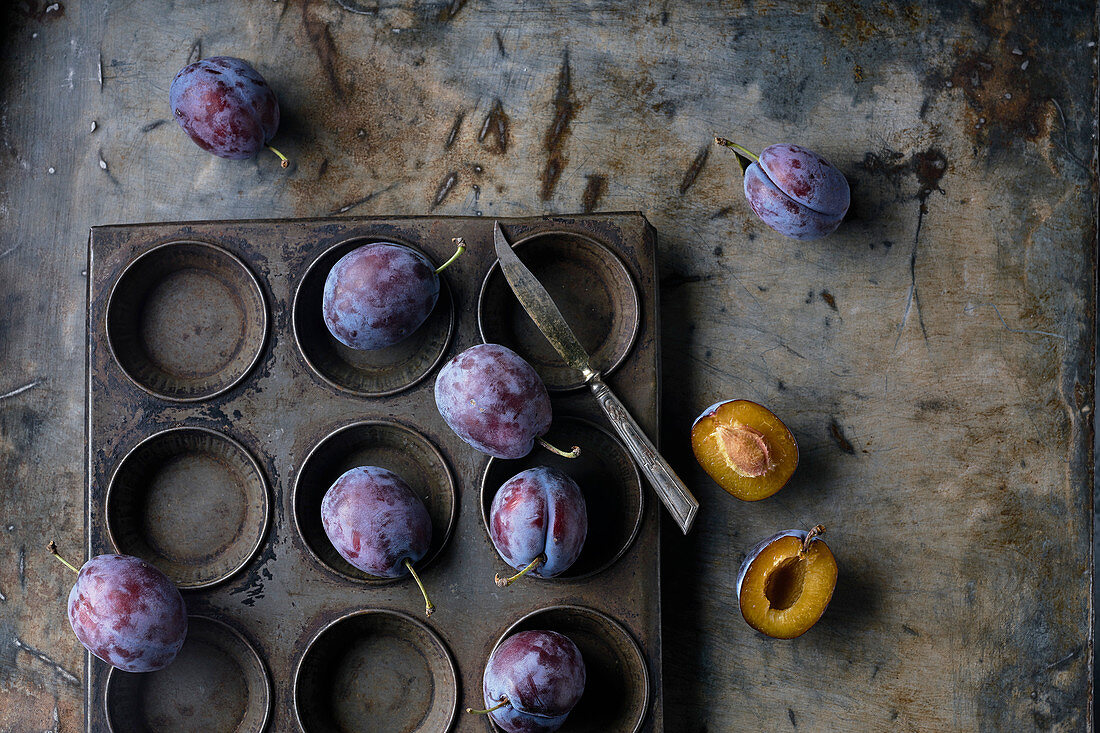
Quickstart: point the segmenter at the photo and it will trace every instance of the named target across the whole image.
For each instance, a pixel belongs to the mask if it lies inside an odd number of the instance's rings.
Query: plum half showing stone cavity
[[[794,144],[784,143],[768,146],[757,156],[744,148],[723,138],[716,138],[717,143],[734,149],[744,173],[744,193],[752,209],[763,222],[779,233],[798,240],[811,240],[823,237],[836,230],[850,207],[850,188],[843,174],[819,154]]]

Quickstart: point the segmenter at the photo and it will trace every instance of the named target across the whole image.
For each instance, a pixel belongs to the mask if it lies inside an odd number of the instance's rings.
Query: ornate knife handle
[[[685,535],[690,530],[699,506],[698,502],[661,455],[641,428],[598,374],[590,378],[589,385],[599,404],[661,500]]]

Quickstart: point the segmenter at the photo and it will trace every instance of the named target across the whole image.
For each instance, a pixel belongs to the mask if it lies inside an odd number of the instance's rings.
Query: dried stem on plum
[[[472,714],[487,714],[495,711],[510,703],[506,695],[496,705],[490,708],[482,710],[478,710],[468,707],[466,708],[466,712]]]
[[[444,263],[435,270],[436,275],[440,273],[448,267],[464,253],[467,247],[464,239],[460,237],[452,238],[452,242],[457,246],[456,252]]]
[[[751,164],[759,161],[759,157],[755,154],[743,147],[725,138],[719,137],[715,137],[715,143],[729,148],[733,150],[743,174],[746,174],[748,168]]]
[[[425,587],[412,565],[413,564],[407,559],[403,562],[418,586],[425,600],[425,608],[426,616],[430,617],[434,611],[434,605],[430,600]]]
[[[800,557],[805,555],[809,548],[810,544],[816,540],[818,540],[825,531],[825,525],[819,524],[809,530],[803,539],[801,548],[799,552]]]
[[[530,571],[545,563],[547,559],[545,554],[540,554],[521,570],[513,576],[506,578],[501,577],[499,573],[495,575],[495,582],[498,587],[504,588],[511,584]]]
[[[555,454],[562,457],[572,459],[579,457],[581,453],[581,450],[579,446],[573,446],[572,450],[567,452],[560,449],[552,445],[539,436],[536,440],[542,447]]]
[[[79,574],[79,569],[74,566],[62,557],[58,552],[56,544],[52,539],[48,544],[47,548],[51,554],[72,571]]]
[[[279,151],[273,147],[269,145],[264,145],[281,160],[281,167],[285,169],[289,167],[289,161],[286,156]]]

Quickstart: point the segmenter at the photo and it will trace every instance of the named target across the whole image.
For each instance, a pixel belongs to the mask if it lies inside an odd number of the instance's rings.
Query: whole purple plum
[[[785,236],[801,240],[809,240],[824,237],[836,229],[847,213],[850,203],[850,188],[843,174],[819,154],[793,144],[775,144],[764,149],[758,157],[743,148],[722,138],[716,138],[718,143],[735,149],[744,166],[744,193],[752,209],[765,224]]]
[[[549,430],[552,419],[552,408],[546,387],[537,373],[524,359],[507,347],[495,344],[480,344],[467,349],[446,363],[439,372],[435,385],[435,395],[438,411],[454,432],[466,442],[481,452],[500,458],[511,459],[523,457],[531,451],[536,440]]]
[[[572,640],[556,631],[521,631],[505,639],[491,654],[483,675],[483,694],[486,710],[496,724],[507,733],[551,733],[559,729],[582,696],[586,680],[586,672],[582,655]]]
[[[425,322],[435,306],[440,292],[439,272],[423,254],[403,245],[379,242],[360,246],[342,257],[332,268],[327,277],[323,292],[322,305],[324,321],[331,334],[344,345],[357,350],[376,350],[396,344],[409,336]],[[460,242],[459,254],[465,248]]]
[[[585,500],[575,481],[560,470],[550,467],[537,467],[520,472],[504,483],[497,492],[491,506],[489,521],[490,537],[499,554],[511,566],[521,571],[519,575],[506,579],[497,577],[497,584],[503,587],[526,572],[544,578],[556,576],[569,568],[580,554],[587,536],[588,522]]]
[[[427,616],[431,614],[434,609],[413,567],[428,551],[432,536],[431,519],[423,503],[401,477],[386,469],[373,466],[363,466],[349,470],[340,476],[324,495],[321,505],[321,518],[326,535],[342,557],[359,570],[379,577],[396,578],[411,574],[424,593]]]
[[[187,614],[184,602],[177,588],[161,571],[139,558],[123,555],[99,555],[82,565],[68,599],[68,618],[77,638],[89,652],[114,667],[129,672],[149,672],[164,668],[173,661],[184,642],[187,630]]]
[[[275,136],[280,120],[280,110],[275,94],[260,74],[247,62],[238,58],[219,56],[200,60],[186,66],[176,74],[170,88],[170,103],[177,122],[196,144],[218,157],[233,159],[251,158],[268,146],[282,161],[282,168],[289,166],[286,157],[266,144]]]

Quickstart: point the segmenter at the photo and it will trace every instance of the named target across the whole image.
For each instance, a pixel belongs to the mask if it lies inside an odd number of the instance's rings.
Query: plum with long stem
[[[586,682],[586,669],[580,650],[570,638],[555,631],[529,630],[513,634],[501,642],[490,656],[483,675],[484,709],[466,708],[469,714],[488,714],[505,733],[551,733],[561,727],[582,696]]]
[[[497,575],[495,580],[498,587],[505,587],[527,574],[545,578],[553,577],[567,570],[579,557],[587,536],[588,524],[586,504],[580,489],[572,478],[558,469],[544,466],[522,471],[505,482],[496,493],[489,514],[489,533],[494,546],[502,558],[519,572],[508,578]]]
[[[819,154],[797,145],[784,143],[767,146],[758,156],[745,148],[722,137],[716,137],[714,142],[733,150],[744,175],[744,193],[752,209],[763,222],[779,233],[792,238],[806,240],[821,238],[834,231],[847,213],[850,203],[850,187],[842,173]]]
[[[552,422],[552,408],[545,384],[531,365],[515,352],[500,344],[480,344],[467,349],[446,363],[438,374],[434,391],[438,411],[450,428],[468,444],[482,452],[498,458],[509,459],[520,458],[530,453],[536,442],[562,457],[573,458],[580,454],[580,447],[574,446],[570,452],[555,448],[543,439]]]
[[[456,252],[440,267],[434,267],[424,254],[404,245],[385,242],[376,242],[363,245],[343,256],[331,269],[326,279],[322,299],[323,319],[332,336],[349,348],[360,350],[376,350],[397,344],[407,338],[425,322],[437,304],[440,288],[439,274],[454,263],[467,247],[462,238],[455,238]]]
[[[185,639],[187,631],[186,607],[177,587],[157,568],[136,557],[110,554],[93,557],[79,569],[61,557],[53,541],[48,544],[49,552],[78,576],[69,596],[67,610],[69,621],[77,638],[89,652],[112,666],[127,672],[149,672],[164,668],[174,660]]]
[[[373,466],[364,466],[351,469],[340,476],[325,494],[321,504],[321,520],[327,536],[341,556],[360,571],[379,577],[394,578],[411,575],[424,597],[426,615],[430,616],[435,610],[425,587],[413,566],[427,554],[432,538],[431,518],[423,503],[400,476],[384,468]]]

